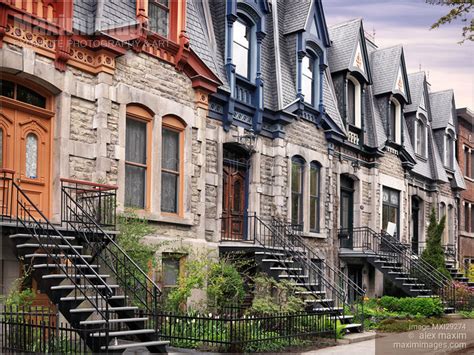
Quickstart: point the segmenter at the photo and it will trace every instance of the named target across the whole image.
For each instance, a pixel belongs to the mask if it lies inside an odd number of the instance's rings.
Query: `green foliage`
[[[462,28],[462,32],[463,40],[458,43],[462,43],[467,40],[470,41],[474,41],[474,19],[469,14],[473,7],[473,2],[464,0],[426,0],[426,2],[436,5],[440,5],[452,7],[452,8],[448,13],[437,20],[431,27],[431,29],[439,28],[441,26],[452,22],[456,20],[461,20],[464,24]]]
[[[346,324],[340,324],[342,323],[338,320],[337,319],[336,326],[336,338],[338,339],[342,339],[346,333]]]
[[[470,310],[472,311],[459,311],[459,314],[461,314],[463,318],[470,319],[474,319],[474,310]]]
[[[254,280],[255,290],[252,305],[248,311],[249,314],[266,314],[271,315],[277,313],[294,313],[304,311],[304,301],[296,295],[296,291],[300,290],[300,288],[293,286],[289,281],[282,281],[278,282],[274,279],[264,275],[258,275]]]
[[[446,268],[445,261],[445,257],[443,248],[441,244],[441,240],[445,226],[446,216],[443,216],[438,223],[436,219],[436,214],[433,208],[430,215],[430,222],[428,227],[427,236],[427,245],[421,256],[423,260],[430,264],[431,266],[447,276],[450,277],[450,275]]]
[[[438,316],[442,315],[444,310],[442,303],[439,298],[415,298],[411,297],[401,298],[397,298],[389,296],[383,296],[379,301],[379,305],[390,312],[396,312],[413,316],[420,315],[426,317]]]
[[[26,281],[29,277],[30,271],[25,269],[23,276],[18,278],[13,281],[8,295],[4,301],[4,304],[8,307],[16,308],[20,307],[24,307],[26,308],[30,307],[34,299],[35,295],[32,289],[27,286],[28,281]]]
[[[220,262],[212,265],[209,272],[207,283],[207,290],[208,302],[217,312],[221,311],[226,307],[235,306],[239,306],[242,302],[245,296],[244,281],[236,267],[232,263],[221,260]]]

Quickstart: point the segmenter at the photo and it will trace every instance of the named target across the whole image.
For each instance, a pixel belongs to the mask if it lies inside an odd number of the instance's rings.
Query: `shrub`
[[[415,298],[411,297],[403,298],[398,298],[387,296],[383,296],[379,301],[380,306],[385,309],[391,312],[396,312],[403,313],[414,316],[419,315],[426,317],[436,316],[440,316],[444,312],[443,306],[439,298]]]
[[[443,216],[438,223],[436,219],[436,214],[434,208],[433,208],[430,215],[430,221],[427,232],[427,247],[423,252],[421,257],[434,268],[436,269],[448,277],[450,277],[450,275],[446,268],[444,251],[441,244],[441,240],[445,226],[446,216]]]
[[[231,306],[240,306],[245,296],[244,281],[242,277],[234,265],[222,259],[220,262],[211,266],[210,269],[207,282],[207,291],[208,301],[217,311],[221,311],[225,308]]]

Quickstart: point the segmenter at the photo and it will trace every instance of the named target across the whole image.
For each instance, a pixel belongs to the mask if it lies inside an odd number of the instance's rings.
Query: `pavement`
[[[450,323],[429,327],[421,327],[410,332],[378,334],[377,338],[365,341],[335,346],[303,353],[310,355],[397,355],[401,354],[406,355],[440,355],[444,354],[461,355],[474,355],[474,319],[466,319],[454,320]]]

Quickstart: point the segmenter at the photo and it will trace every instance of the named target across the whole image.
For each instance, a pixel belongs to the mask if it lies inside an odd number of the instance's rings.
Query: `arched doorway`
[[[222,211],[222,239],[231,240],[242,240],[246,239],[247,212],[248,200],[248,173],[250,153],[240,145],[235,143],[224,143],[223,166],[223,188]]]
[[[0,82],[0,152],[0,168],[14,171],[13,177],[15,182],[26,194],[31,201],[49,218],[50,211],[51,175],[52,129],[52,119],[54,115],[52,97],[39,87],[31,83],[22,81],[4,74]],[[15,198],[11,203],[11,215],[15,218]]]

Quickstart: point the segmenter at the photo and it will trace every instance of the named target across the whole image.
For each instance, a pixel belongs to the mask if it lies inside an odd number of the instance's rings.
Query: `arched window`
[[[161,164],[162,168],[161,175],[161,212],[182,215],[183,207],[183,161],[184,135],[185,125],[178,118],[171,116],[163,117],[162,128],[162,159]]]
[[[316,88],[317,69],[316,71],[317,64],[317,60],[316,56],[308,52],[308,54],[302,58],[301,69],[301,92],[304,96],[304,101],[309,104],[315,106],[316,97],[316,93],[317,87]]]
[[[0,128],[0,168],[3,168],[3,150],[4,152],[3,145],[3,130],[4,129]]]
[[[38,158],[38,139],[37,135],[33,133],[29,133],[26,137],[25,162],[25,174],[27,178],[34,179],[38,178],[38,168],[37,164]]]
[[[444,160],[445,166],[451,169],[454,169],[454,150],[455,152],[454,146],[455,142],[453,134],[450,132],[446,134],[445,139],[445,155]]]
[[[0,80],[0,95],[26,103],[37,107],[46,108],[46,98],[34,91],[29,88],[11,81],[5,80]]]
[[[389,103],[389,137],[392,142],[399,144],[401,143],[401,106],[399,102],[394,98],[392,98]]]
[[[348,76],[347,85],[347,123],[356,127],[361,128],[361,93],[362,87],[358,80],[351,76]]]
[[[303,223],[303,177],[305,162],[304,158],[297,156],[292,157],[291,180],[291,220],[293,225],[297,226],[302,227]]]
[[[144,209],[149,208],[150,194],[151,137],[151,122],[153,117],[152,113],[140,106],[136,105],[130,105],[127,107],[126,128],[125,159],[125,206]]]
[[[318,162],[312,162],[310,166],[310,186],[309,190],[310,194],[310,232],[320,232],[320,173],[321,167]]]
[[[421,114],[420,118],[415,121],[415,130],[416,138],[415,145],[416,153],[424,157],[426,157],[426,139],[427,131],[425,123],[426,121],[422,115]]]
[[[440,219],[446,215],[446,206],[444,202],[441,202],[440,204],[439,215],[439,219]]]
[[[232,45],[233,55],[233,62],[235,65],[236,74],[237,74],[245,78],[250,79],[250,74],[252,69],[251,60],[252,56],[253,34],[253,26],[250,25],[248,21],[244,21],[240,16],[239,19],[233,23],[233,41]]]

